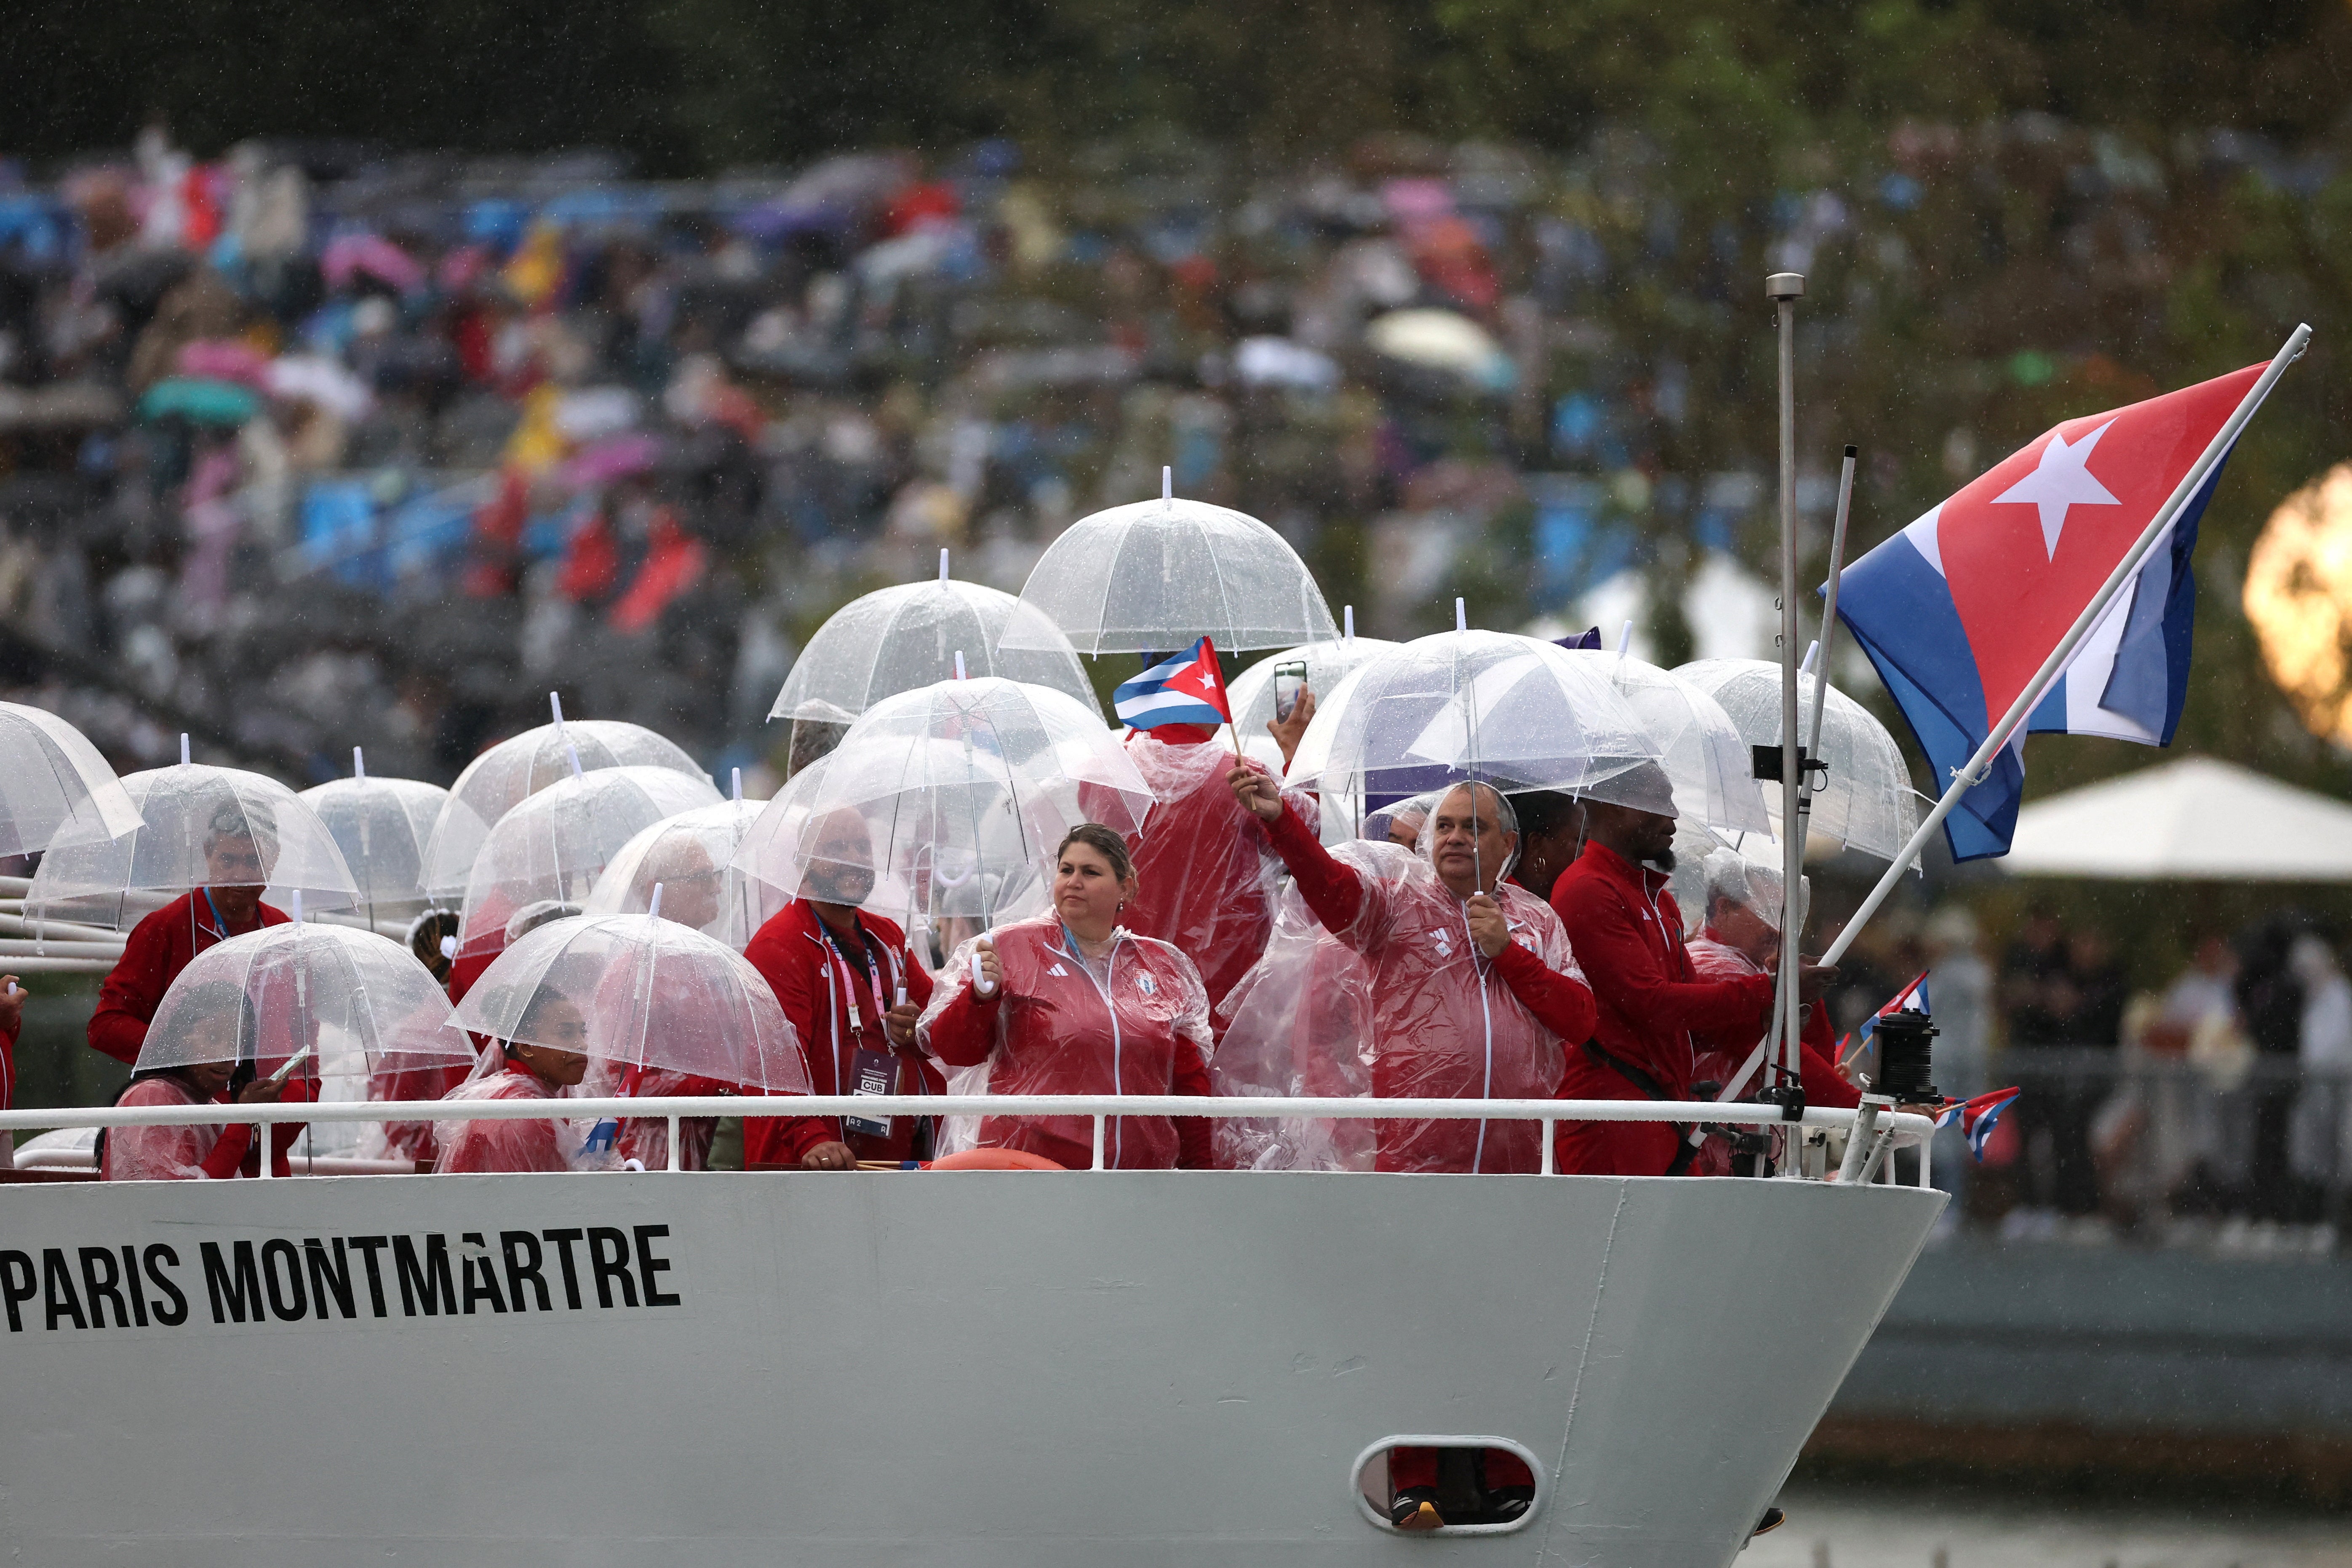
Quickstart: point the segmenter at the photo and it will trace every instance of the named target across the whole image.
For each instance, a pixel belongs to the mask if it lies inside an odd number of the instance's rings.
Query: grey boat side
[[[0,1547],[43,1564],[446,1563],[456,1565],[839,1563],[1024,1568],[1422,1562],[1430,1551],[1468,1561],[1679,1567],[1730,1563],[1914,1261],[1945,1198],[1934,1190],[1784,1181],[1119,1171],[1087,1173],[610,1174],[17,1186],[0,1195],[0,1268],[11,1272],[0,1435]],[[1353,1479],[1365,1455],[1404,1435],[1497,1438],[1537,1456],[1540,1494],[1527,1521],[1505,1532],[1400,1538],[1374,1518]],[[142,1326],[120,1327],[125,1251],[140,1267]],[[158,1274],[180,1292],[184,1318],[171,1326]]]

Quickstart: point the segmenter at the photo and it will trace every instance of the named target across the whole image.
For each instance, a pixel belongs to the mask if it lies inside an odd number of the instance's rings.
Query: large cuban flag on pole
[[[2195,593],[2189,568],[2200,519],[2240,432],[2293,353],[2135,405],[2064,422],[2013,454],[1844,571],[1837,607],[1905,714],[1941,784],[1972,773],[1978,780],[1953,796],[1942,821],[1956,860],[2006,854],[2021,797],[2026,732],[2085,734],[2168,745],[2182,711],[2189,671]],[[1997,749],[1978,759],[1998,730]]]

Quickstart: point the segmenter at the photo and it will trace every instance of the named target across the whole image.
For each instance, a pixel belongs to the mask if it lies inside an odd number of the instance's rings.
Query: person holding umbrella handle
[[[1073,828],[1055,849],[1050,911],[1007,924],[960,946],[917,1030],[924,1048],[940,1062],[961,1071],[953,1089],[1003,1094],[1208,1094],[1209,1001],[1193,960],[1169,943],[1133,934],[1119,919],[1139,887],[1134,865],[1122,837],[1098,823]],[[1156,1117],[1110,1119],[1104,1131],[1103,1163],[1111,1168],[1201,1167],[1212,1160],[1205,1121]],[[1092,1118],[983,1118],[969,1140],[951,1133],[947,1142],[1019,1151],[1079,1169],[1094,1163]]]

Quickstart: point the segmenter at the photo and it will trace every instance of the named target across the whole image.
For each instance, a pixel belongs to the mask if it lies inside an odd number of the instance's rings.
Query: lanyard
[[[218,908],[209,886],[203,889],[207,904],[211,910],[215,924],[214,931],[216,941],[226,940],[230,934],[225,919]]]
[[[840,993],[847,1014],[852,1040],[862,1039],[865,1026],[855,993],[854,979],[831,928],[821,928],[820,938],[827,956],[826,981],[829,995],[834,991],[835,971],[839,973]],[[883,984],[862,926],[858,929],[859,944],[869,983],[870,994],[878,1011],[882,1006]],[[841,1011],[830,1007],[836,1087],[843,1079]],[[894,975],[898,967],[894,953],[890,959]]]

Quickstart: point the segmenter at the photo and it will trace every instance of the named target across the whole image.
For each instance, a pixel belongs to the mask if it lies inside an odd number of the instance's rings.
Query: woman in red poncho
[[[1056,850],[1051,913],[1007,925],[959,947],[918,1027],[918,1040],[936,1059],[961,1071],[950,1091],[1010,1094],[1207,1094],[1205,1054],[1211,1044],[1208,999],[1198,969],[1175,947],[1123,930],[1118,917],[1138,885],[1125,843],[1107,827],[1089,823],[1072,830]],[[1113,1168],[1202,1167],[1211,1162],[1204,1121],[1126,1116],[1109,1121],[1105,1131],[1104,1163]],[[978,1145],[1018,1150],[1079,1169],[1093,1163],[1091,1117],[993,1117],[979,1121]],[[974,1142],[951,1121],[949,1152]]]
[[[102,1131],[96,1150],[102,1181],[224,1179],[259,1175],[254,1124],[121,1126]],[[251,1005],[238,987],[215,981],[188,999],[200,1020],[191,1026],[193,1055],[215,1055],[218,1058],[137,1073],[115,1103],[126,1107],[173,1106],[230,1102],[228,1092],[239,1071],[240,1039],[250,1033]],[[234,1103],[247,1104],[308,1100],[311,1088],[297,1074],[282,1083],[258,1079],[235,1089]],[[274,1176],[291,1175],[287,1152],[300,1135],[304,1123],[278,1123],[268,1138]]]
[[[1735,850],[1711,852],[1705,864],[1705,920],[1700,934],[1689,942],[1686,951],[1700,980],[1771,973],[1780,951],[1781,934],[1772,916],[1779,905],[1780,879],[1768,868],[1748,864]],[[1808,1105],[1853,1109],[1860,1103],[1860,1091],[1839,1069],[1825,1001],[1805,1002],[1801,1036],[1801,1083]],[[1693,1090],[1713,1097],[1749,1061],[1762,1035],[1752,1029],[1713,1035],[1694,1035]],[[1693,1174],[1727,1175],[1732,1170],[1730,1139],[1720,1131],[1707,1135],[1690,1165]],[[1747,1099],[1760,1079],[1760,1062],[1729,1098]]]
[[[503,1041],[498,1066],[445,1096],[449,1100],[554,1100],[581,1082],[588,1068],[586,1022],[576,1005],[552,989],[541,989],[517,1027],[561,1043],[551,1045],[519,1040]],[[560,1120],[517,1119],[445,1122],[435,1173],[478,1173],[572,1171],[580,1168],[582,1138]]]

